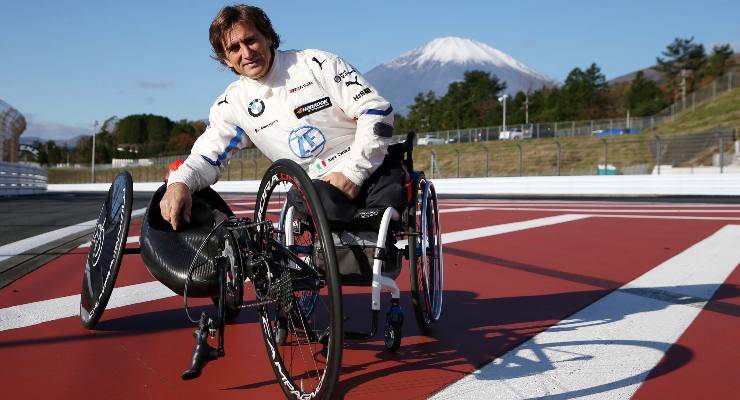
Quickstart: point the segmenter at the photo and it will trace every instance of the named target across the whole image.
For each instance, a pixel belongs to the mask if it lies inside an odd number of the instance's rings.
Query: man
[[[349,64],[335,55],[318,50],[278,51],[280,39],[266,14],[256,6],[237,5],[223,8],[212,22],[209,32],[214,58],[240,76],[214,103],[210,111],[208,127],[193,146],[191,154],[180,168],[169,175],[167,190],[160,204],[162,216],[177,230],[180,215],[189,222],[192,193],[216,182],[220,177],[229,158],[240,149],[253,144],[272,160],[287,158],[297,162],[313,179],[330,220],[348,221],[358,206],[388,206],[402,207],[405,200],[403,188],[404,172],[399,161],[385,157],[391,139],[393,120],[391,105]]]

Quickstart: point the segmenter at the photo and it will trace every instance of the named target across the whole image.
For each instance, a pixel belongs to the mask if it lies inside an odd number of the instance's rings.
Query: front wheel
[[[338,379],[341,362],[343,342],[341,292],[335,251],[331,234],[323,209],[310,179],[300,166],[289,160],[277,160],[265,173],[258,191],[254,222],[264,222],[256,241],[265,259],[262,266],[257,269],[253,279],[257,300],[263,303],[259,308],[263,336],[268,356],[279,383],[287,398],[329,398]],[[284,229],[293,229],[280,222],[281,212],[297,202],[301,203],[300,211],[293,214],[304,228],[293,233],[293,244],[284,246]],[[296,265],[297,258],[317,272],[308,273]]]

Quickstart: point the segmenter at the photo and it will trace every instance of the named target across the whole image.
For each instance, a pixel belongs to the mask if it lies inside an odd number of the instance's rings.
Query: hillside
[[[678,133],[699,132],[720,128],[734,128],[740,131],[740,87],[719,95],[713,100],[708,100],[698,104],[694,111],[688,110],[678,114],[674,120],[662,124],[656,127],[655,134],[664,135],[670,135]]]

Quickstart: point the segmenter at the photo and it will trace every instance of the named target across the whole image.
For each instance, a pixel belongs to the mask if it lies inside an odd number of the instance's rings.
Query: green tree
[[[665,94],[654,81],[644,78],[644,73],[640,70],[631,83],[626,95],[626,107],[631,111],[631,115],[636,116],[648,116],[656,113],[667,106]]]
[[[557,120],[565,119],[570,120],[577,120],[601,118],[607,114],[609,101],[608,96],[608,88],[605,77],[601,72],[600,68],[593,62],[585,72],[579,68],[573,69],[567,77],[563,86],[559,92],[555,115]]]
[[[36,159],[39,164],[44,165],[48,165],[49,161],[48,154],[46,147],[42,142],[38,140],[34,140],[31,146],[36,152]]]
[[[61,150],[53,140],[49,140],[45,145],[48,156],[48,165],[54,166],[61,162]]]
[[[443,116],[443,125],[449,128],[468,128],[492,125],[497,118],[498,100],[499,95],[505,90],[506,86],[505,82],[501,82],[498,77],[487,72],[475,70],[466,72],[462,82],[454,82],[449,85],[447,93],[440,99],[438,108]]]
[[[731,46],[728,43],[723,45],[718,45],[713,47],[713,51],[707,60],[707,64],[706,73],[713,78],[721,77],[731,69],[736,64],[733,58],[734,53]]]
[[[666,50],[662,52],[663,57],[656,57],[657,64],[656,69],[662,73],[669,85],[671,91],[677,94],[682,89],[685,79],[686,91],[692,91],[696,82],[701,78],[700,73],[706,62],[706,53],[703,45],[694,43],[694,36],[686,39],[682,38],[675,38],[673,42],[667,46]]]
[[[409,111],[407,119],[400,121],[406,130],[413,130],[423,132],[438,130],[440,126],[441,116],[438,112],[437,105],[439,100],[433,90],[426,93],[418,93],[414,100],[413,104],[409,106]]]

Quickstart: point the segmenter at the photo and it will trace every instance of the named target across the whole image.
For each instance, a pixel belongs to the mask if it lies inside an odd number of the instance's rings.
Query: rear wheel
[[[411,230],[417,231],[417,235],[409,238],[409,254],[411,278],[411,291],[415,314],[420,329],[425,333],[429,332],[431,325],[440,318],[443,298],[443,267],[441,233],[438,211],[438,203],[435,189],[431,182],[422,177],[419,181],[414,194],[413,205],[409,217],[409,223]]]
[[[274,372],[286,396],[290,398],[329,398],[339,376],[343,344],[341,290],[338,277],[336,258],[331,234],[324,212],[309,178],[297,164],[288,160],[279,160],[270,167],[263,178],[258,192],[255,213],[255,222],[270,221],[261,227],[256,242],[262,253],[267,256],[263,266],[257,268],[253,280],[258,301],[264,302],[259,308],[264,341]],[[293,236],[293,244],[284,251],[282,229],[293,229],[280,224],[281,210],[286,208],[288,191],[291,191],[291,200],[299,199],[306,208],[295,215],[305,229],[299,229]],[[297,259],[318,271],[317,277],[304,273],[296,264]]]

